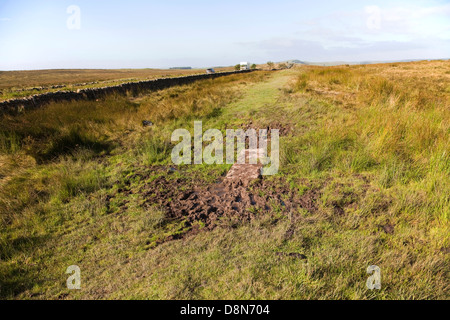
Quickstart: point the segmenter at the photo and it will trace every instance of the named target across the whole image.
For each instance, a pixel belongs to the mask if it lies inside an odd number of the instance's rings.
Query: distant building
[[[240,70],[250,70],[250,63],[248,62],[241,62],[240,65]]]
[[[216,71],[212,68],[208,68],[206,71],[207,74],[214,74],[215,72]]]

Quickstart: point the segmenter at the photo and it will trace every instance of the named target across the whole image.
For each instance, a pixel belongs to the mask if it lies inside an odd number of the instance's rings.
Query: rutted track
[[[38,108],[50,102],[56,102],[76,100],[94,100],[113,93],[122,94],[130,93],[135,95],[143,91],[155,91],[178,85],[182,85],[192,83],[199,80],[208,79],[212,79],[233,74],[251,72],[252,70],[221,72],[213,74],[204,74],[184,76],[183,77],[165,78],[136,82],[131,82],[109,87],[81,89],[76,92],[70,91],[60,91],[34,95],[26,98],[12,99],[6,101],[0,102],[0,113],[18,113],[29,109]]]

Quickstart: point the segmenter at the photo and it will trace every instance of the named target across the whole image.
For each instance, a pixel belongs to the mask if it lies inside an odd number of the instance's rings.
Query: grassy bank
[[[136,98],[114,96],[100,101],[56,104],[15,117],[5,116],[0,120],[0,238],[0,297],[13,299],[146,298],[155,299],[427,299],[448,297],[449,233],[449,98],[448,61],[342,67],[305,67],[274,72],[258,72],[203,81],[191,85],[172,88]],[[202,229],[202,220],[194,227],[167,214],[167,203],[177,201],[184,191],[214,184],[227,172],[229,165],[198,165],[174,167],[170,164],[171,134],[176,127],[192,130],[193,120],[203,120],[203,128],[279,128],[281,135],[281,165],[279,174],[248,187],[255,194],[277,194],[280,201],[268,200],[268,210],[251,206],[252,219],[239,221],[221,220],[213,230]],[[65,268],[74,264],[81,267],[82,290],[67,291]],[[376,265],[381,268],[382,290],[366,290],[366,267]],[[154,121],[154,127],[142,127],[142,120]]]

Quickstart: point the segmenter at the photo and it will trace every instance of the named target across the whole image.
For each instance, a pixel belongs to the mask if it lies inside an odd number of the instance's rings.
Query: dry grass
[[[163,299],[444,299],[449,297],[449,198],[450,190],[448,61],[344,67],[304,67],[276,72],[261,72],[203,81],[187,86],[172,88],[138,98],[112,97],[96,102],[54,104],[17,117],[5,116],[0,120],[1,179],[0,188],[0,269],[1,297],[13,299],[147,298]],[[170,182],[185,181],[183,189],[212,183],[226,171],[224,166],[185,166],[169,176],[159,165],[170,164],[170,134],[176,128],[192,128],[194,119],[203,119],[204,126],[222,129],[249,125],[258,128],[269,126],[284,129],[281,144],[282,167],[278,176],[264,178],[275,186],[301,196],[309,192],[313,194],[314,210],[301,209],[286,212],[270,203],[271,211],[263,213],[255,209],[254,221],[231,225],[225,221],[211,232],[201,232],[154,247],[149,245],[156,237],[177,235],[184,226],[182,220],[169,220],[158,203],[147,206],[145,188],[162,175]],[[65,287],[65,267],[78,264],[82,271],[82,291],[68,291]],[[370,291],[365,286],[367,265],[379,265],[382,273],[382,290]],[[142,128],[141,120],[155,121],[154,128]],[[308,259],[301,259],[280,253],[300,253]]]
[[[13,71],[0,71],[0,89],[17,88],[24,88],[36,86],[43,86],[69,84],[77,84],[86,82],[101,81],[124,79],[151,79],[163,77],[188,75],[189,74],[204,73],[204,69],[187,69],[183,70],[179,69],[60,69],[62,70],[53,69],[51,70]],[[218,71],[228,71],[228,68],[219,68]]]
[[[201,74],[206,71],[203,69],[103,69],[63,69],[61,70],[42,70],[20,71],[0,71],[0,101],[15,98],[23,97],[48,92],[63,90],[73,91],[79,89],[97,87],[110,86],[133,81],[137,81],[148,80],[167,77],[175,77],[194,74]],[[233,71],[232,67],[216,68],[216,72],[227,71]],[[51,86],[63,86],[54,88]]]

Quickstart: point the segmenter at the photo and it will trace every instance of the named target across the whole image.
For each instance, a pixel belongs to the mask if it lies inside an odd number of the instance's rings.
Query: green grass
[[[450,180],[448,94],[440,76],[449,68],[448,62],[439,62],[401,64],[345,67],[314,67],[236,75],[168,89],[136,98],[113,96],[100,101],[60,103],[14,117],[6,115],[0,119],[0,297],[12,299],[285,299],[448,299]],[[202,119],[204,128],[271,127],[281,129],[281,170],[277,176],[263,178],[275,188],[302,198],[312,195],[314,210],[301,209],[288,211],[271,201],[271,211],[265,212],[256,207],[248,208],[256,216],[251,222],[222,220],[214,230],[207,232],[199,221],[200,232],[185,234],[188,229],[183,220],[169,218],[161,204],[149,202],[150,192],[163,192],[160,178],[181,185],[181,192],[214,183],[228,171],[229,165],[182,165],[169,174],[172,131],[177,128],[193,129],[193,121]],[[67,291],[65,268],[74,264],[81,267],[82,290]],[[366,290],[367,267],[373,263],[381,268],[382,290]],[[156,126],[143,128],[141,120],[152,120]],[[423,73],[437,64],[441,73]],[[304,255],[306,259],[290,256],[289,252]],[[253,192],[264,192],[256,185],[251,185]],[[176,197],[164,201],[178,201]]]

